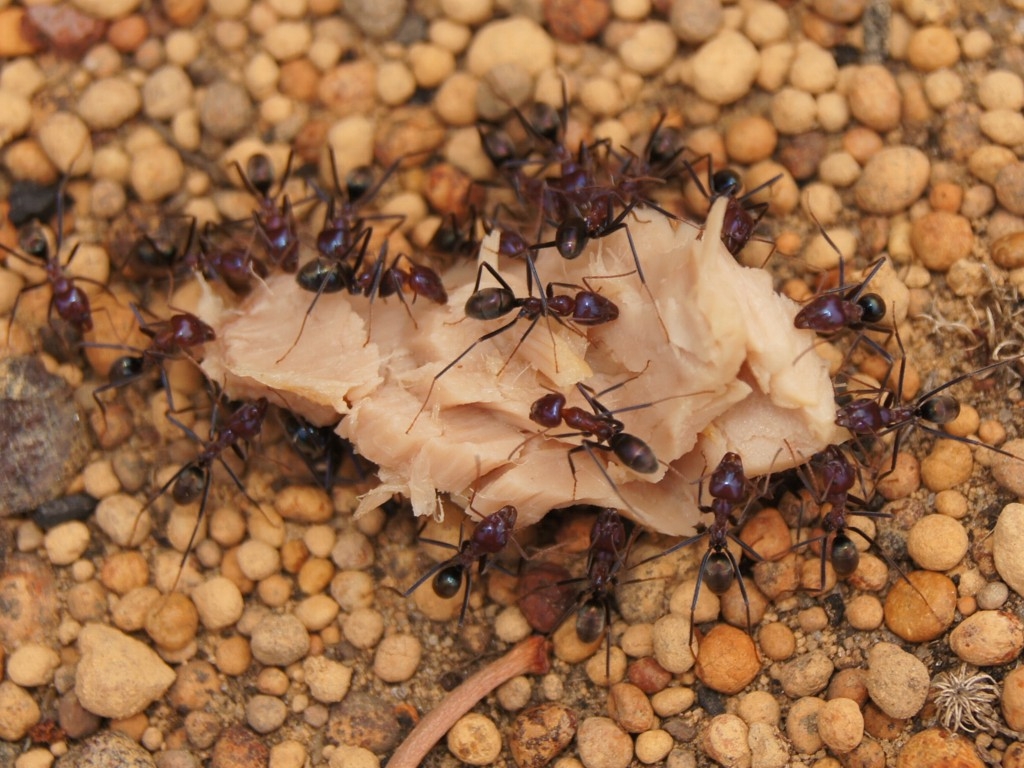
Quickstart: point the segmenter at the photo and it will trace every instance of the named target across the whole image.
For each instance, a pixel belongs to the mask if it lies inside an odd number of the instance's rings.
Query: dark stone
[[[350,692],[343,701],[331,707],[327,728],[327,737],[332,743],[359,746],[381,755],[392,752],[399,742],[402,735],[398,720],[394,714],[391,706],[377,697],[366,693]]]

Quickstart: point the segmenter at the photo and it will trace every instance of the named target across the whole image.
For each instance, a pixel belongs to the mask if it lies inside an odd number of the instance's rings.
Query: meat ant
[[[747,631],[751,632],[750,603],[738,561],[728,547],[729,540],[740,546],[743,552],[756,561],[764,560],[756,551],[730,530],[730,526],[738,525],[737,510],[745,498],[754,499],[763,494],[745,474],[741,457],[736,452],[726,452],[708,478],[707,489],[713,499],[709,506],[701,504],[705,483],[701,483],[698,495],[698,508],[701,512],[713,514],[715,519],[708,525],[698,524],[696,534],[673,545],[665,551],[637,563],[635,567],[675,552],[703,539],[707,539],[707,549],[701,559],[691,605],[691,625],[689,643],[693,638],[693,617],[696,612],[701,585],[705,585],[716,595],[720,596],[726,593],[735,581],[738,585],[746,609]]]
[[[305,464],[313,477],[324,491],[330,493],[338,479],[338,471],[347,456],[356,470],[356,478],[342,478],[342,482],[358,482],[365,479],[368,469],[364,466],[366,462],[359,457],[350,443],[336,433],[336,424],[318,427],[288,410],[279,410],[281,423],[290,444]]]
[[[465,303],[465,316],[480,320],[496,319],[517,310],[512,320],[478,338],[434,376],[423,403],[407,429],[407,435],[424,410],[439,379],[456,365],[479,344],[497,336],[514,326],[520,320],[527,319],[530,323],[499,372],[500,374],[536,326],[541,317],[549,317],[564,325],[570,322],[576,325],[591,326],[613,321],[618,317],[618,306],[600,294],[576,285],[560,283],[548,283],[545,293],[540,296],[517,297],[511,287],[489,263],[483,262],[478,270],[473,292]],[[479,288],[484,268],[500,283],[498,287]],[[539,287],[540,281],[533,259],[527,259],[528,272]],[[575,296],[554,293],[555,286],[578,289]]]
[[[896,388],[880,387],[875,398],[856,397],[838,406],[835,424],[848,430],[857,438],[877,438],[891,433],[895,435],[892,451],[891,467],[879,477],[886,476],[895,470],[898,453],[904,436],[915,427],[942,438],[952,439],[966,444],[984,448],[993,452],[1019,460],[1018,456],[991,445],[966,437],[951,435],[925,423],[944,425],[954,421],[960,414],[960,400],[944,391],[966,380],[1024,359],[1024,355],[1002,360],[960,375],[920,395],[911,403],[900,403],[906,369],[905,351],[897,329],[893,329],[901,354],[900,371]]]
[[[257,201],[258,208],[252,215],[272,265],[279,265],[285,272],[294,273],[297,269],[300,243],[295,215],[289,197],[283,194],[283,203],[277,203],[277,198],[282,195],[285,183],[290,173],[293,157],[290,152],[277,192],[270,194],[274,183],[274,172],[272,162],[266,154],[256,153],[249,158],[244,171],[237,161],[232,162],[244,185]]]
[[[187,505],[199,499],[199,510],[197,521],[185,550],[184,559],[191,550],[206,508],[211,482],[211,471],[215,461],[222,466],[235,484],[254,506],[259,506],[247,493],[239,477],[221,455],[230,448],[240,459],[245,459],[245,453],[239,444],[251,442],[260,434],[269,404],[267,399],[262,397],[252,402],[244,403],[235,409],[224,421],[222,425],[217,425],[218,405],[215,401],[208,439],[204,440],[191,429],[171,414],[167,414],[168,420],[201,446],[197,456],[177,470],[146,503],[143,510],[170,489],[172,498],[177,505]]]
[[[24,294],[49,285],[51,289],[51,297],[48,305],[47,320],[53,330],[57,332],[53,319],[54,312],[65,322],[81,334],[91,331],[93,324],[90,301],[85,291],[75,284],[77,280],[93,284],[109,292],[101,282],[85,277],[73,277],[69,270],[81,243],[76,243],[69,254],[66,264],[61,264],[60,253],[64,238],[64,183],[62,182],[57,195],[57,211],[58,225],[55,246],[51,248],[48,238],[41,224],[37,221],[29,222],[19,234],[20,253],[0,243],[0,247],[6,254],[32,266],[38,266],[37,262],[42,261],[45,274],[44,280],[23,287],[14,301],[11,311],[11,327],[21,299]]]
[[[191,269],[201,273],[208,279],[221,279],[231,291],[239,295],[245,295],[251,290],[253,278],[261,280],[267,277],[268,269],[262,261],[253,257],[251,248],[233,243],[223,245],[214,242],[216,227],[208,221],[198,239],[198,248],[186,252],[186,262]]]
[[[191,360],[187,351],[215,339],[214,329],[191,313],[184,312],[173,315],[166,321],[148,323],[143,320],[136,305],[131,305],[139,324],[139,330],[153,341],[147,349],[124,348],[136,353],[118,358],[112,365],[108,375],[110,381],[94,390],[93,397],[102,412],[106,412],[100,395],[109,390],[122,388],[141,378],[148,371],[158,367],[171,412],[174,412],[171,389],[164,366],[164,361],[185,357]]]
[[[460,544],[456,546],[439,540],[420,537],[419,541],[448,549],[456,549],[456,554],[446,560],[434,565],[402,594],[406,598],[433,576],[432,587],[436,595],[443,599],[450,599],[457,594],[465,578],[466,586],[459,618],[459,627],[463,625],[468,606],[472,585],[472,566],[476,562],[478,574],[483,574],[492,561],[487,559],[500,553],[510,541],[518,548],[518,544],[512,534],[518,513],[514,506],[507,505],[484,517],[478,522],[469,538],[465,538],[460,524]]]
[[[698,159],[697,164],[706,158],[708,162],[708,187],[705,186],[691,163],[684,161],[684,165],[703,196],[712,204],[719,198],[724,197],[728,200],[721,237],[722,241],[731,255],[736,257],[753,237],[757,226],[770,206],[767,202],[752,203],[751,198],[763,190],[769,188],[782,178],[782,174],[778,174],[741,196],[742,179],[737,171],[727,168],[714,172],[710,154]]]

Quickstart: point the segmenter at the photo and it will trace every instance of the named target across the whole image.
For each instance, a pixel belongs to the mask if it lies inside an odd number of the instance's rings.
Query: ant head
[[[728,555],[720,551],[713,551],[708,553],[704,565],[703,582],[713,593],[720,596],[726,593],[731,586],[735,578],[735,569]]]
[[[131,381],[142,373],[144,363],[144,359],[140,356],[124,356],[115,360],[111,366],[108,373],[108,378],[112,385],[117,385],[123,382]]]
[[[43,261],[48,261],[51,254],[50,243],[44,228],[38,221],[32,220],[19,233],[19,247],[25,254]]]
[[[530,106],[526,115],[526,119],[533,132],[551,144],[559,144],[562,134],[565,127],[558,110],[544,102],[537,102]]]
[[[496,169],[500,170],[517,160],[516,148],[511,138],[504,130],[496,128],[487,129],[478,125],[478,132],[480,136],[482,149]]]
[[[712,497],[736,503],[741,501],[746,490],[747,481],[743,468],[741,457],[736,452],[727,452],[711,475],[708,484],[708,491]]]
[[[567,400],[561,393],[552,393],[543,396],[532,404],[530,410],[530,420],[544,427],[549,428],[557,427],[561,423],[562,411]]]
[[[173,334],[176,340],[184,346],[191,346],[213,341],[215,337],[215,332],[213,328],[192,314],[184,313],[172,316],[170,321]]]
[[[659,124],[649,142],[647,154],[650,164],[656,167],[666,165],[676,159],[683,149],[682,135],[677,128],[665,127]]]

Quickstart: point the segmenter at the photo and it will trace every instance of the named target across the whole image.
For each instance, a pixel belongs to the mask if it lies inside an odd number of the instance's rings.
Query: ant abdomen
[[[833,538],[830,560],[838,578],[846,578],[855,572],[859,564],[859,550],[850,537],[843,533],[839,533]]]
[[[184,469],[175,481],[172,490],[172,497],[178,505],[190,504],[198,499],[202,493],[206,483],[206,474],[199,466],[189,466]]]
[[[354,279],[354,275],[351,267],[343,262],[328,262],[322,259],[316,259],[302,266],[297,275],[297,281],[302,289],[310,292],[331,293],[337,293],[349,287]]]
[[[635,436],[621,431],[609,440],[609,445],[616,456],[628,467],[637,473],[648,474],[656,472],[660,465],[656,456],[647,443]]]
[[[961,408],[959,401],[951,395],[940,395],[931,398],[922,403],[919,409],[919,417],[936,424],[947,424],[953,421],[959,416]]]
[[[515,297],[510,291],[500,287],[487,287],[474,292],[466,301],[465,312],[467,316],[480,320],[490,320],[503,316],[515,308]]]
[[[606,627],[606,611],[605,604],[602,599],[595,597],[586,601],[578,610],[575,625],[577,637],[584,644],[594,643],[602,636]]]
[[[457,594],[462,586],[465,566],[461,565],[453,565],[439,571],[434,578],[432,584],[433,589],[436,595],[443,599],[451,599]]]
[[[735,570],[729,557],[723,552],[711,552],[708,556],[704,567],[703,582],[714,594],[720,596],[725,594],[733,584],[735,577]]]
[[[588,228],[584,220],[579,217],[571,217],[562,222],[557,228],[555,238],[557,250],[562,257],[568,260],[575,259],[581,255],[589,240],[588,233]]]

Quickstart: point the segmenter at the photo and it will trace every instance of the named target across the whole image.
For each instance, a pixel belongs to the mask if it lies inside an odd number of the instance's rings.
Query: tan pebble
[[[687,617],[677,614],[668,614],[654,623],[653,644],[654,655],[660,665],[668,671],[677,674],[685,672],[693,666],[695,660],[693,651],[690,647],[688,639],[690,635],[690,622]]]
[[[82,176],[90,171],[93,160],[93,147],[88,127],[80,117],[71,113],[58,111],[51,114],[44,120],[39,129],[38,138],[40,145],[50,160],[61,172],[74,176]]]
[[[1020,498],[1024,497],[1024,472],[1021,471],[1024,466],[1024,439],[1014,439],[1003,444],[1000,449],[1012,455],[995,454],[992,458],[991,469],[993,477],[1000,486]]]
[[[778,132],[769,120],[759,115],[743,116],[729,125],[725,134],[725,146],[730,159],[737,163],[750,164],[769,158],[775,150],[778,138]]]
[[[642,763],[650,765],[658,763],[666,758],[671,751],[675,744],[673,737],[666,731],[659,729],[653,729],[638,735],[635,744],[636,757]]]
[[[780,133],[792,136],[809,132],[816,127],[817,108],[814,97],[810,94],[792,87],[784,87],[774,94],[771,107],[771,115],[772,121]]]
[[[1024,117],[1017,110],[1003,109],[996,109],[984,113],[980,116],[978,125],[985,136],[998,144],[1009,147],[1013,147],[1024,141]]]
[[[9,61],[15,57],[22,56],[28,56],[37,52],[42,45],[42,41],[38,40],[37,36],[28,34],[29,27],[26,18],[26,9],[17,7],[7,7],[0,11],[0,56]]]
[[[983,610],[976,613],[962,621],[949,636],[950,649],[962,660],[977,666],[991,666],[1006,663],[1016,657],[1024,647],[1024,623],[1014,614],[1003,611]]]
[[[53,681],[54,673],[61,664],[60,655],[50,647],[40,643],[30,642],[20,646],[9,655],[6,662],[7,677],[16,685],[27,688],[48,685]]]
[[[419,665],[422,653],[422,647],[420,642],[415,636],[406,634],[395,634],[385,638],[378,644],[374,658],[373,671],[382,680],[386,682],[402,682],[409,679],[416,671]]]
[[[886,598],[884,612],[886,625],[893,633],[910,642],[927,642],[940,636],[951,626],[955,613],[956,589],[949,577],[930,571],[912,571],[894,584]]]
[[[647,694],[653,694],[664,689],[671,681],[672,675],[661,667],[653,657],[648,656],[637,660],[629,665],[627,669],[627,679]]]
[[[293,740],[285,740],[271,747],[269,763],[270,768],[302,768],[307,762],[307,754],[306,747],[300,742]]]
[[[791,544],[788,526],[778,510],[771,507],[766,507],[753,514],[744,525],[740,533],[740,539],[766,560],[772,560],[788,551]]]
[[[661,72],[672,60],[676,53],[677,39],[671,27],[666,23],[659,21],[646,21],[638,25],[631,35],[618,46],[618,53],[624,65],[639,75],[648,76]],[[701,55],[699,50],[697,56]]]
[[[84,91],[78,102],[78,114],[92,130],[109,130],[118,128],[138,112],[141,107],[141,97],[138,89],[128,78],[114,77],[94,82]]]
[[[383,103],[392,107],[406,103],[415,92],[417,87],[414,75],[404,63],[397,61],[385,62],[378,68],[376,86],[378,96]]]
[[[742,630],[726,625],[717,625],[701,640],[696,667],[696,672],[699,678],[712,689],[729,694],[737,693],[753,681],[761,667],[756,648],[751,638]]]
[[[758,73],[760,57],[756,48],[745,36],[735,30],[724,30],[699,48],[691,59],[694,87],[701,97],[716,104],[729,104],[741,98],[748,93]]]
[[[801,560],[794,552],[776,561],[764,561],[754,564],[754,581],[759,591],[770,600],[776,601],[790,596],[799,588]]]
[[[477,112],[475,108],[479,84],[476,78],[469,74],[456,72],[442,84],[435,94],[434,105],[442,119],[450,126],[465,126],[473,124],[477,118]]]
[[[999,582],[989,582],[979,590],[976,596],[979,607],[984,610],[995,610],[1001,608],[1005,603],[1009,596],[1009,590],[1006,584]]]
[[[789,77],[792,85],[802,91],[812,94],[821,94],[834,87],[839,69],[832,54],[817,44],[809,41],[805,41],[797,44],[796,55],[791,66]]]
[[[945,272],[955,263],[970,254],[973,247],[974,237],[970,223],[965,217],[944,211],[935,211],[914,220],[911,232],[911,244],[916,255],[926,267],[934,271]]]
[[[285,488],[278,492],[274,500],[274,507],[281,516],[287,520],[303,523],[326,523],[333,518],[334,512],[330,499],[321,488],[310,486],[293,485]]]
[[[990,254],[994,263],[1003,269],[1012,270],[1024,266],[1024,232],[1016,232],[1002,236],[992,244]]]
[[[746,17],[743,28],[744,34],[757,46],[764,47],[774,43],[779,43],[786,39],[790,30],[790,22],[785,10],[773,3],[765,2],[759,2],[751,5]]]
[[[1001,703],[1003,715],[1009,728],[1018,731],[1024,730],[1024,667],[1017,667],[1004,677]]]
[[[343,117],[369,114],[376,102],[376,66],[370,60],[360,59],[355,61],[342,63],[326,71],[320,79],[317,92],[319,98],[336,116]]]
[[[364,572],[356,571],[341,571],[331,580],[330,591],[331,595],[339,605],[344,612],[353,612],[359,608],[369,608],[374,602],[374,583],[372,578]]]
[[[798,656],[793,660],[780,666],[778,673],[779,681],[787,694],[793,698],[813,695],[824,690],[834,669],[834,664],[826,653],[820,650],[816,650]]]
[[[775,661],[784,660],[792,656],[796,648],[796,639],[789,627],[779,622],[772,622],[761,627],[758,632],[758,639],[762,650],[767,657]]]
[[[631,762],[633,755],[633,741],[611,718],[601,717],[588,717],[580,724],[576,738],[578,754],[584,768],[626,768]]]
[[[937,110],[944,110],[962,99],[964,90],[964,82],[955,70],[941,69],[926,75],[924,82],[924,92],[930,106]]]
[[[613,646],[605,652],[593,654],[586,662],[585,669],[587,676],[594,685],[607,687],[624,679],[627,667],[627,663],[625,655],[620,648]]]
[[[1010,162],[998,168],[993,182],[997,198],[1000,204],[1010,212],[1018,216],[1024,214],[1024,163],[1014,162],[1015,157],[1011,155]]]
[[[650,701],[642,690],[633,684],[624,682],[613,685],[609,691],[607,705],[608,714],[614,720],[628,733],[641,733],[650,729],[654,722],[654,714]]]
[[[916,522],[909,532],[907,540],[908,553],[918,566],[924,569],[934,571],[946,571],[955,567],[965,556],[969,544],[966,530],[957,520],[940,514],[926,515]]]
[[[877,490],[887,500],[891,501],[906,498],[918,490],[921,481],[920,472],[920,464],[917,458],[908,452],[900,452],[897,456],[895,470],[889,474],[877,483]]]
[[[826,699],[830,700],[838,698],[843,698],[855,701],[858,706],[863,706],[868,700],[868,694],[866,684],[866,670],[859,668],[847,668],[836,673],[830,682],[827,690]]]
[[[339,607],[333,599],[326,595],[321,594],[309,597],[298,603],[295,607],[295,614],[307,629],[312,632],[318,632],[324,629],[332,623],[338,615]]]
[[[50,562],[59,566],[69,565],[82,556],[90,544],[91,538],[88,526],[81,521],[73,520],[56,526],[48,531],[44,538],[44,545]]]
[[[79,634],[78,647],[82,655],[76,668],[75,692],[83,707],[95,714],[104,717],[124,718],[141,712],[153,701],[163,695],[175,679],[175,674],[147,645],[116,630],[99,624],[89,624]]]
[[[149,147],[144,151],[137,154],[133,159],[130,176],[131,186],[144,202],[155,202],[180,191],[184,177],[184,166],[178,151],[168,145],[160,145]]]
[[[1007,70],[993,70],[984,74],[979,81],[977,93],[979,103],[987,110],[1003,109],[1020,110],[1024,105],[1024,80],[1017,73]]]
[[[523,16],[492,21],[478,29],[466,53],[466,65],[468,70],[479,78],[483,77],[498,64],[513,63],[523,67],[532,77],[554,65],[554,42],[541,26]]]
[[[927,156],[915,147],[899,146],[880,150],[871,157],[855,187],[855,194],[859,207],[868,213],[885,214],[894,214],[904,209],[919,198],[927,185],[930,168]]]
[[[696,578],[685,579],[670,595],[669,606],[670,612],[688,616],[693,615],[694,623],[701,623],[715,620],[719,616],[720,606],[719,597],[706,588],[701,588],[696,594],[697,600],[695,608],[693,601],[694,595],[698,582]]]
[[[751,754],[748,738],[748,726],[736,715],[723,714],[713,717],[704,733],[701,745],[705,753],[712,759],[724,766],[742,766],[750,764]]]
[[[837,698],[826,702],[818,712],[818,733],[825,745],[835,753],[842,754],[850,752],[860,744],[864,734],[864,718],[857,703],[847,698]]]
[[[283,725],[288,713],[287,705],[278,697],[258,694],[247,698],[245,709],[247,723],[252,730],[259,734],[269,734],[277,730]]]
[[[256,581],[266,578],[279,571],[281,565],[279,550],[262,541],[251,539],[240,544],[238,555],[240,568],[243,574],[249,579]]]
[[[181,650],[194,640],[198,627],[199,620],[198,613],[193,603],[186,595],[175,592],[154,603],[146,617],[145,630],[152,640],[162,649],[173,651]]]
[[[239,676],[245,673],[251,663],[252,658],[249,643],[245,638],[239,635],[235,635],[220,642],[216,647],[215,660],[217,667],[223,674],[230,676]]]
[[[329,659],[324,656],[311,656],[303,661],[303,674],[307,685],[313,698],[320,702],[329,704],[341,701],[348,692],[354,670],[340,662]]]
[[[331,755],[328,768],[380,768],[380,759],[370,750],[362,747],[346,745],[338,745]]]
[[[1024,504],[1012,503],[1003,507],[997,520],[992,539],[992,551],[996,570],[1009,587],[1019,594],[1024,594],[1024,565],[1020,553],[1024,547]],[[1018,446],[1014,445],[1014,451],[1019,450]],[[1021,441],[1010,441],[1015,444]]]
[[[460,718],[447,733],[447,745],[450,752],[460,761],[469,765],[490,765],[496,760],[501,751],[502,743],[501,736],[493,721],[483,715],[476,713],[469,713]]]
[[[781,711],[778,700],[771,694],[766,691],[753,691],[742,696],[737,706],[735,713],[739,716],[749,725],[760,723],[776,726],[780,723]]]
[[[788,42],[779,42],[765,46],[760,53],[760,63],[756,76],[756,84],[769,93],[774,93],[784,86],[795,51],[793,45]],[[758,8],[769,4],[766,3],[757,3]]]
[[[652,708],[661,717],[670,717],[681,713],[690,708],[697,699],[692,689],[683,687],[675,687],[666,689],[651,697]]]
[[[794,211],[800,202],[800,191],[793,176],[785,166],[767,159],[754,165],[745,173],[744,182],[750,189],[754,189],[766,183],[776,176],[781,176],[771,187],[752,199],[758,202],[768,202],[770,214],[778,216],[785,216]]]
[[[966,516],[968,509],[968,503],[966,498],[961,492],[954,490],[939,491],[935,496],[935,510],[940,514],[948,516],[955,519],[961,519]]]
[[[896,768],[983,768],[985,764],[978,755],[974,742],[958,734],[939,728],[930,728],[914,735],[903,745],[896,762]]]
[[[679,39],[686,45],[699,45],[713,36],[722,26],[724,17],[722,5],[718,0],[683,0],[671,4],[669,21],[673,30]]]
[[[335,572],[333,564],[327,559],[319,557],[312,557],[305,561],[298,572],[296,582],[301,591],[307,594],[316,594],[327,588]]]
[[[882,624],[884,616],[883,606],[876,596],[870,595],[859,595],[847,604],[846,615],[851,626],[856,629],[866,631],[877,629]]]
[[[282,62],[297,58],[307,51],[312,41],[312,33],[308,24],[302,21],[281,21],[268,30],[262,39],[262,46],[277,61]]]
[[[921,478],[926,487],[933,492],[949,489],[969,481],[974,465],[973,454],[969,445],[953,440],[939,440],[921,463]]]
[[[41,709],[30,694],[10,680],[3,680],[0,684],[0,739],[12,742],[19,741],[25,737],[31,727],[40,721]]]
[[[951,30],[943,26],[926,26],[915,31],[910,39],[907,54],[909,63],[916,69],[923,72],[929,72],[939,69],[952,66],[958,62],[960,55],[960,50],[956,37]]]
[[[882,711],[894,718],[909,718],[918,713],[924,705],[929,691],[930,681],[927,668],[922,661],[893,644],[882,642],[874,645],[868,653],[868,667],[867,686],[869,694]]]
[[[140,552],[129,551],[116,553],[107,557],[101,567],[99,577],[101,582],[106,588],[119,595],[124,595],[135,589],[145,586],[149,577],[149,567],[145,558]]]
[[[509,748],[515,762],[521,768],[541,768],[549,763],[566,748],[576,734],[578,720],[575,711],[557,703],[548,703],[532,707],[520,713],[513,722],[508,737]]]
[[[989,185],[994,185],[999,173],[1005,168],[1017,164],[1017,158],[1008,148],[991,145],[983,145],[972,152],[968,159],[968,168],[974,176]],[[1007,178],[1015,180],[1018,175],[1013,175]],[[1007,198],[1012,202],[1014,196]],[[1018,181],[1014,186],[1020,186]],[[1011,193],[1014,188],[1010,188]]]
[[[498,702],[503,709],[509,712],[521,711],[530,701],[534,690],[529,678],[523,676],[518,676],[507,681],[497,689],[497,696]]]
[[[976,433],[980,426],[980,416],[976,408],[963,402],[960,406],[960,411],[956,418],[944,425],[944,429],[947,433],[956,437],[967,437]]]
[[[851,113],[859,121],[875,131],[884,132],[891,130],[899,125],[901,114],[901,98],[899,88],[895,79],[883,65],[869,64],[857,69],[851,80],[848,98]]]
[[[791,705],[786,720],[786,734],[798,752],[805,754],[812,754],[820,749],[822,745],[822,740],[818,732],[818,716],[825,703],[821,698],[807,696],[800,698]]]
[[[278,615],[268,614],[260,618],[252,630],[250,641],[252,654],[254,658],[264,664],[274,666],[286,666],[303,658],[309,650],[310,640],[307,630],[295,616],[288,614]]]

